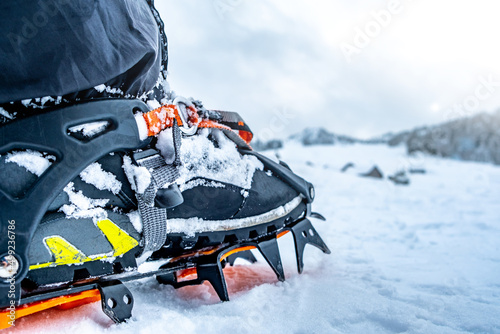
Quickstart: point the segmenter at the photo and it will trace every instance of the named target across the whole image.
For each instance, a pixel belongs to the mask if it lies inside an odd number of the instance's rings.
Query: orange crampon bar
[[[12,310],[8,308],[1,311],[0,314],[0,329],[10,328],[14,323],[16,319],[40,312],[46,310],[53,308],[64,309],[68,309],[101,300],[100,290],[94,289],[92,290],[84,291],[82,292],[53,298],[19,306]]]

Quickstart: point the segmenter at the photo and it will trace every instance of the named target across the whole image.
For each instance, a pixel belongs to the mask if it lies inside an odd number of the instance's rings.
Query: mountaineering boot
[[[249,145],[251,132],[242,119],[234,113],[206,110],[200,103],[178,98],[171,103],[150,112],[142,102],[126,100],[100,100],[52,110],[45,113],[14,121],[0,127],[0,138],[9,139],[0,143],[0,188],[2,219],[14,222],[16,231],[31,232],[13,255],[6,255],[0,273],[4,279],[25,274],[19,282],[20,300],[44,300],[44,294],[81,283],[99,284],[110,277],[133,278],[137,271],[137,258],[149,261],[171,259],[163,268],[164,272],[156,274],[159,281],[178,287],[209,280],[223,300],[228,300],[222,270],[226,258],[254,248],[260,250],[281,281],[284,277],[276,238],[291,230],[296,241],[298,267],[301,272],[303,247],[308,243],[330,252],[307,219],[314,196],[313,186],[293,173],[286,164],[273,161],[253,151]],[[198,279],[179,283],[175,274],[180,269],[194,268],[198,273]],[[22,132],[32,124],[48,124],[38,131]],[[43,133],[48,129],[52,130],[48,137]]]
[[[55,5],[53,19],[39,30],[38,36],[52,36],[56,30],[68,51],[62,60],[52,55],[57,46],[41,43],[44,39],[34,39],[35,48],[29,43],[17,43],[18,49],[6,54],[6,75],[0,97],[0,328],[8,327],[17,318],[56,306],[68,307],[100,299],[104,313],[118,323],[131,317],[134,297],[123,283],[154,275],[161,284],[169,284],[177,288],[209,281],[222,301],[229,299],[222,269],[239,257],[254,262],[253,249],[260,252],[281,281],[285,279],[277,239],[290,231],[294,238],[298,271],[302,273],[304,246],[310,244],[329,254],[328,248],[309,221],[309,217],[323,218],[310,210],[314,195],[314,186],[292,172],[286,164],[263,156],[251,149],[252,131],[237,113],[206,109],[200,101],[176,97],[166,81],[167,59],[167,42],[162,21],[151,0],[128,0],[121,2],[97,2],[94,7],[74,6],[69,3],[47,0]],[[21,3],[19,11],[37,12],[38,8]],[[155,270],[142,270],[144,261],[158,265]],[[5,13],[15,13],[17,5],[6,4]],[[107,24],[93,24],[95,19],[107,17]],[[16,24],[17,14],[6,21]],[[47,57],[43,70],[38,64]],[[7,42],[0,37],[0,46]],[[24,84],[33,78],[33,85]],[[87,35],[80,31],[94,32]]]

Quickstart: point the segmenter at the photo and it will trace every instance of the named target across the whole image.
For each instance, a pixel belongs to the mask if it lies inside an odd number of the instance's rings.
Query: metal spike
[[[302,274],[304,265],[303,260],[304,251],[306,244],[310,244],[316,247],[324,252],[324,253],[329,254],[331,253],[329,249],[312,225],[308,219],[304,219],[296,223],[291,229],[294,237],[294,241],[296,249],[296,255],[298,272]]]
[[[201,264],[197,266],[197,272],[199,280],[202,281],[207,280],[212,286],[216,292],[219,297],[221,301],[229,301],[229,299],[227,287],[220,262],[218,260],[217,263]]]
[[[234,266],[235,261],[237,258],[241,258],[253,264],[257,262],[257,260],[253,254],[250,250],[247,251],[239,252],[231,255],[227,257],[227,262],[228,262],[230,266]]]
[[[132,294],[124,284],[118,280],[115,280],[107,282],[101,282],[97,284],[101,295],[101,305],[104,313],[116,323],[121,323],[131,318],[134,301]]]
[[[180,287],[181,286],[178,286],[176,277],[174,272],[171,273],[159,275],[156,276],[157,281],[161,284],[170,285],[174,287],[176,289]]]
[[[278,244],[276,238],[267,241],[263,241],[258,244],[258,248],[262,254],[273,270],[276,274],[279,281],[285,281],[285,276],[280,254]]]
[[[313,218],[320,219],[318,220],[326,221],[326,218],[322,215],[319,213],[315,212],[311,212],[310,216]]]
[[[170,285],[177,289],[187,286],[203,284],[203,281],[207,281],[211,284],[221,301],[229,301],[229,298],[227,288],[220,261],[215,257],[210,257],[208,262],[200,263],[196,265],[197,278],[192,280],[179,282],[175,273],[169,273],[156,276],[158,282],[161,284],[165,284]]]

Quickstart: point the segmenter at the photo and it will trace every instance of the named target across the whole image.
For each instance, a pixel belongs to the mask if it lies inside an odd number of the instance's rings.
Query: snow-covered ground
[[[129,285],[135,297],[134,316],[127,324],[115,325],[101,312],[99,302],[67,311],[51,310],[17,321],[14,332],[19,333],[247,333],[458,333],[500,333],[500,168],[491,165],[425,157],[408,159],[403,148],[364,145],[303,147],[290,143],[278,153],[296,172],[315,184],[318,197],[312,209],[325,215],[328,222],[314,221],[314,225],[333,252],[329,256],[310,246],[306,249],[304,274],[298,275],[296,271],[291,235],[279,239],[287,277],[284,283],[277,282],[272,272],[263,262],[251,266],[242,264],[224,270],[229,283],[231,303],[220,303],[209,285],[176,290],[167,286],[159,286],[154,279],[146,279]],[[344,173],[338,172],[347,162],[353,162],[362,173],[376,163],[386,176],[404,167],[426,168],[427,174],[411,174],[410,186],[396,186],[389,181],[358,177],[355,170]]]

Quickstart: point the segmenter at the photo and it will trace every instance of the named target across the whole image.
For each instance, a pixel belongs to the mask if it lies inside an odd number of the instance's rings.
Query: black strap
[[[220,114],[222,118],[218,122],[229,127],[234,130],[239,130],[248,132],[253,134],[250,128],[239,114],[235,112],[221,111],[215,111]]]

